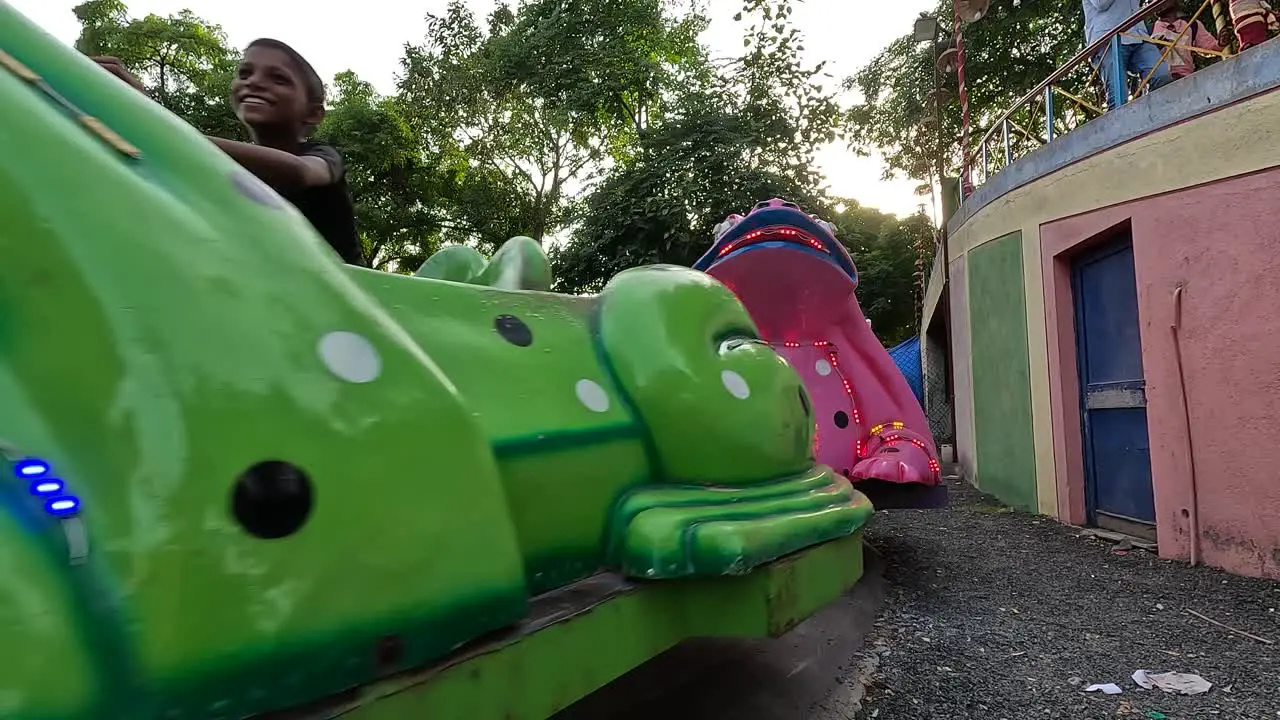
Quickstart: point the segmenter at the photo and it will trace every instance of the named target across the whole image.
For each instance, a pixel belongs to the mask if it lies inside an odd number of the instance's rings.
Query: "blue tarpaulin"
[[[912,391],[923,408],[924,401],[923,384],[923,376],[919,336],[910,339],[889,350],[889,354],[907,381]]]

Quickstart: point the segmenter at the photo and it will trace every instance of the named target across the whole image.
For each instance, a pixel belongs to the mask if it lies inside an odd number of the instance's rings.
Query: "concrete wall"
[[[1280,170],[1275,169],[1127,203],[1045,225],[1041,230],[1044,279],[1052,334],[1049,374],[1055,394],[1053,423],[1060,495],[1072,498],[1064,510],[1070,519],[1083,518],[1083,471],[1079,461],[1079,422],[1069,263],[1072,253],[1109,228],[1128,222],[1133,238],[1159,545],[1163,557],[1190,557],[1193,513],[1198,513],[1201,559],[1240,574],[1280,577],[1280,404],[1280,212],[1273,198],[1280,183]],[[1185,410],[1173,338],[1174,290],[1182,286],[1180,343],[1186,385]],[[1193,502],[1192,450],[1197,491]]]
[[[1280,125],[1280,42],[1259,46],[1094,121],[1012,165],[967,200],[950,225],[950,302],[955,370],[957,452],[966,475],[1010,501],[1071,522],[1083,522],[1082,469],[1074,362],[1064,363],[1063,346],[1074,352],[1074,329],[1058,316],[1070,316],[1070,288],[1063,289],[1057,263],[1106,227],[1129,220],[1133,229],[1161,554],[1186,559],[1190,551],[1190,460],[1171,348],[1171,287],[1184,281],[1184,349],[1199,500],[1200,548],[1203,560],[1236,572],[1280,578],[1280,447],[1272,407],[1280,406],[1280,331],[1275,259],[1279,250],[1280,205],[1275,201],[1280,144],[1266,141]],[[1007,435],[1008,426],[988,409],[1016,405],[987,370],[993,354],[987,346],[1011,334],[1025,357],[1030,435]],[[1032,488],[987,463],[1007,461],[1025,468],[1030,451]],[[1005,458],[996,442],[1018,443],[1023,449]],[[1023,324],[1009,310],[1021,304]],[[1009,258],[1016,245],[1021,267]]]
[[[978,487],[1021,509],[1033,510],[1037,508],[1036,480],[1027,341],[1027,319],[1023,278],[1022,233],[1015,232],[975,249],[970,255],[968,285],[971,331],[972,382],[975,447],[979,469],[974,479]]]

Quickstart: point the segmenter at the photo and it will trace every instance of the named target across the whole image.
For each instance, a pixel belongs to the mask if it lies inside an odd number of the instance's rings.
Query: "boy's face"
[[[310,124],[318,124],[318,111],[310,102],[301,76],[291,58],[285,53],[275,48],[255,46],[246,51],[232,84],[232,107],[238,118],[251,128],[280,127],[296,128]]]

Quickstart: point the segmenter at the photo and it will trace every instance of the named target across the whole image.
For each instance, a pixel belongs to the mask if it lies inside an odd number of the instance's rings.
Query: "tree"
[[[424,44],[407,47],[400,92],[414,124],[437,148],[455,144],[468,159],[469,168],[458,189],[461,202],[454,208],[465,234],[490,248],[516,232],[541,239],[568,221],[572,186],[590,184],[604,163],[626,155],[686,57],[701,50],[695,39],[700,23],[695,17],[671,18],[662,0],[531,0],[514,11],[502,4],[489,17],[487,30],[482,30],[461,0],[452,0],[442,16],[428,16],[428,33]]]
[[[961,163],[959,140],[961,132],[957,82],[954,73],[942,77],[948,99],[940,127],[935,126],[931,94],[934,89],[934,51],[926,44],[917,44],[909,35],[899,38],[845,82],[846,89],[855,90],[860,98],[846,111],[845,126],[850,147],[861,153],[882,152],[886,160],[885,177],[901,174],[924,181],[933,179],[934,155],[940,135],[944,156],[944,173],[958,173]],[[1081,0],[994,0],[985,18],[964,27],[967,87],[972,122],[970,151],[995,118],[1083,48],[1083,13]],[[952,16],[952,0],[939,0],[936,12],[945,27]],[[1043,126],[1044,117],[1041,109],[1037,125],[1033,118],[1025,118],[1019,125],[1033,133]],[[1067,80],[1083,88],[1088,80],[1088,68],[1081,68],[1082,76]]]
[[[760,198],[787,197],[810,208],[821,204],[814,178],[755,162],[744,149],[763,144],[762,130],[747,117],[722,106],[710,98],[688,98],[687,117],[669,118],[643,140],[636,162],[616,170],[586,198],[584,213],[568,244],[552,252],[558,289],[568,292],[597,292],[610,277],[631,266],[655,263],[689,265],[711,246],[713,227],[731,213],[744,212]]]
[[[351,70],[336,75],[325,119],[315,135],[342,150],[347,164],[347,180],[356,210],[357,229],[361,237],[365,262],[369,267],[411,272],[438,248],[445,224],[435,202],[462,169],[463,158],[430,153],[405,117],[402,105],[396,98],[380,97],[369,83],[359,79]]]
[[[900,220],[893,218],[884,224],[876,237],[853,255],[860,274],[858,297],[865,315],[872,320],[872,326],[876,334],[886,346],[893,346],[919,332],[918,304],[923,288],[916,271],[917,262],[923,262],[926,268],[931,265],[934,230],[931,220],[925,214],[919,213]],[[921,248],[926,249],[922,258]]]
[[[801,63],[799,34],[790,24],[790,1],[749,0],[741,15],[754,19],[744,39],[745,55],[686,75],[692,85],[668,102],[665,114],[642,133],[637,153],[615,165],[604,181],[585,198],[582,216],[568,244],[552,254],[559,289],[573,293],[597,290],[615,273],[633,265],[657,262],[689,264],[711,245],[713,227],[731,212],[742,212],[759,200],[782,195],[815,211],[825,208],[820,175],[813,167],[814,148],[834,138],[839,111],[832,95],[821,88],[822,66],[810,67]]]
[[[219,26],[208,23],[187,10],[165,17],[152,14],[140,19],[130,18],[123,0],[88,0],[73,9],[83,28],[75,47],[86,54],[115,56],[146,85],[151,97],[204,133],[229,138],[241,138],[245,132],[231,110],[228,97],[239,53],[228,45],[227,38]]]
[[[932,261],[933,227],[929,217],[920,213],[901,219],[874,209],[863,207],[851,199],[837,200],[836,208],[822,216],[836,227],[836,234],[853,258],[859,274],[858,300],[866,317],[870,318],[876,334],[886,346],[892,346],[918,333],[918,304],[923,291],[922,282],[916,272],[917,264],[929,267]]]

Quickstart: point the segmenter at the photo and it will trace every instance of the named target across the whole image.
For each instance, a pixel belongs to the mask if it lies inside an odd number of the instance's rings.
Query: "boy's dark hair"
[[[273,49],[283,53],[294,63],[301,76],[308,101],[319,106],[324,106],[326,100],[324,83],[311,64],[290,46],[280,41],[269,38],[260,38],[253,41],[246,46],[246,50],[256,47],[261,47]]]

